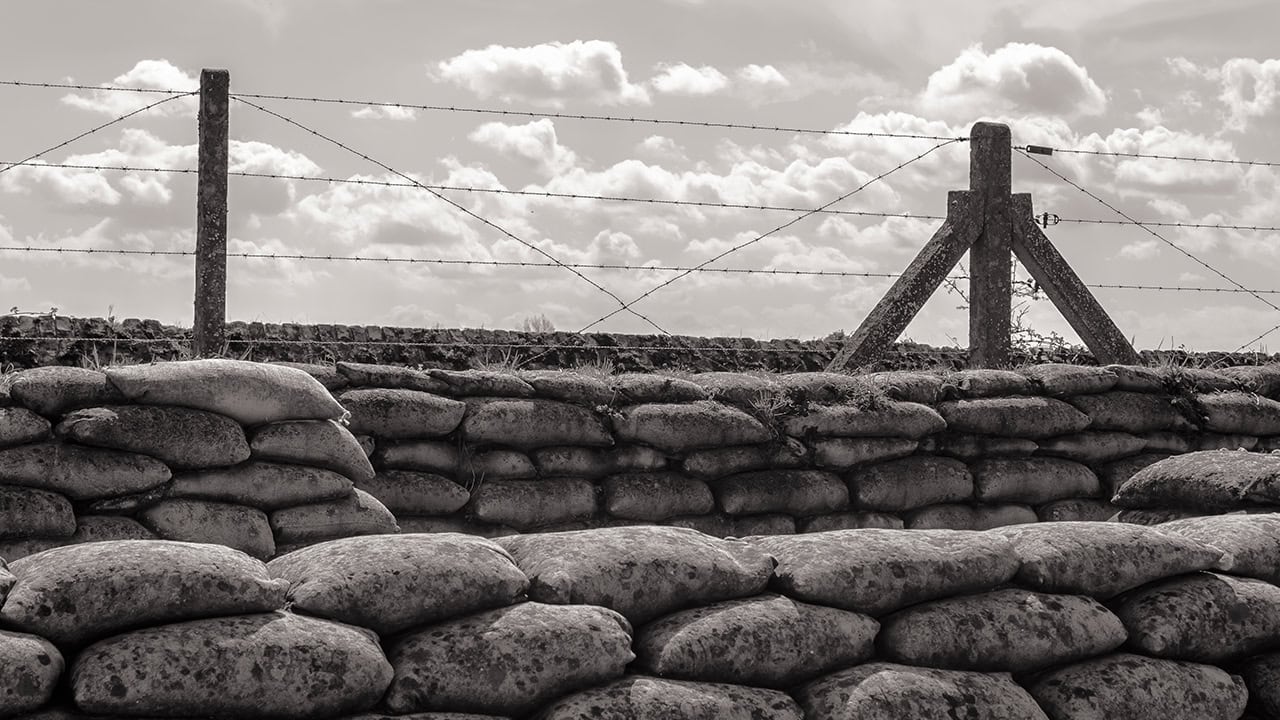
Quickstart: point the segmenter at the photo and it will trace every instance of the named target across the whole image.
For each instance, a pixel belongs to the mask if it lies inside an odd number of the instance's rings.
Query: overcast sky
[[[44,1],[0,5],[0,80],[195,90],[201,68],[229,68],[232,91],[427,105],[964,137],[977,119],[1007,122],[1018,145],[1280,162],[1280,4],[1272,0],[973,0],[963,3],[922,0],[543,0],[539,2],[366,0]],[[823,206],[938,144],[931,141],[271,100],[253,100],[425,184],[803,208]],[[230,251],[547,262],[525,242],[566,263],[691,266],[794,220],[802,213],[443,192],[489,225],[418,188],[231,177]],[[617,301],[563,268],[229,259],[228,319],[516,329],[527,316],[544,315],[560,330],[576,330],[619,307]],[[188,251],[194,247],[195,185],[192,175],[18,167],[0,174],[0,245]],[[882,278],[694,273],[642,300],[634,309],[668,332],[696,335],[811,338],[855,328],[892,282]],[[1059,154],[1042,161],[1140,221],[1280,226],[1280,168]],[[0,252],[0,309],[149,318],[190,325],[193,281],[192,259]],[[718,260],[714,267],[900,273],[938,226],[937,220],[820,213]],[[1280,311],[1247,294],[1099,289],[1094,293],[1138,348],[1235,349],[1280,323]],[[1086,283],[1229,288],[1229,282],[1138,227],[1063,223],[1045,231]],[[0,85],[0,163],[17,161],[163,96]],[[329,178],[404,181],[394,173],[247,105],[232,103],[232,170]],[[43,156],[48,163],[194,168],[195,102],[174,100]],[[952,143],[833,206],[840,210],[940,215],[949,190],[968,187],[968,145]],[[1261,231],[1154,227],[1161,236],[1248,288],[1280,290],[1280,233]],[[1036,210],[1078,220],[1120,217],[1015,152],[1013,190],[1033,193]],[[961,296],[939,292],[903,335],[918,342],[968,344]],[[671,271],[583,269],[590,281],[629,301],[673,276]],[[1036,328],[1076,339],[1049,302],[1036,302],[1027,317]],[[618,332],[658,332],[635,314],[620,313],[593,329]],[[1280,330],[1252,347],[1280,350]]]

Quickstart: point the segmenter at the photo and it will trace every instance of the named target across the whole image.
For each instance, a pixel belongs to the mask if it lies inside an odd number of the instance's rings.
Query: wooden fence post
[[[219,69],[203,69],[200,78],[200,102],[198,124],[198,171],[194,314],[192,352],[197,357],[216,355],[222,352],[225,339],[227,211],[227,184],[229,132],[229,71]]]
[[[1004,368],[1010,364],[1011,334],[1012,261],[1010,204],[1011,200],[1011,134],[1008,125],[978,121],[971,130],[970,191],[977,195],[983,208],[982,233],[970,249],[969,316],[969,368]]]

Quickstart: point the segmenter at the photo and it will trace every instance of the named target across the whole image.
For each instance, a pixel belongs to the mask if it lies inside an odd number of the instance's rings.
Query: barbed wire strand
[[[575,269],[567,266],[557,258],[534,244],[524,240],[513,233],[440,193],[427,187],[413,178],[332,138],[283,115],[237,96],[232,96],[238,101],[292,125],[334,145],[412,183],[470,217],[514,240],[560,266],[564,267],[576,276],[618,302],[622,307],[664,334],[671,334],[647,316],[627,308],[623,300],[614,293]]]
[[[956,140],[947,140],[937,144],[925,151],[870,179],[856,188],[817,208],[807,211],[776,227],[761,234],[750,240],[738,244],[726,250],[690,269],[671,278],[643,293],[624,305],[624,309],[641,301],[664,288],[696,271],[695,268],[705,267],[731,254],[765,239],[825,209],[837,204],[855,195],[871,185],[922,159],[935,151],[960,141]],[[620,310],[615,310],[590,323],[577,332],[584,332],[617,314]]]
[[[1153,154],[1077,149],[1047,148],[1054,153],[1089,155],[1142,159],[1150,159],[1193,162],[1198,163],[1270,167],[1280,167],[1280,162],[1215,158],[1207,157]],[[1016,149],[1028,151],[1031,146],[1024,146]]]
[[[60,149],[90,135],[129,118],[176,99],[197,93],[186,93],[167,97],[125,114],[92,128],[56,145],[36,153],[17,163],[10,164],[0,169],[0,175],[14,168],[27,163],[46,154]]]

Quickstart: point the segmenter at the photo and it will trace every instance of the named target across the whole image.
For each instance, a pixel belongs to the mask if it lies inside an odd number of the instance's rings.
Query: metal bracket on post
[[[229,142],[229,74],[228,70],[204,69],[201,73],[200,102],[198,125],[198,171],[195,285],[192,353],[197,357],[216,355],[222,351],[225,339],[227,213],[227,181]]]

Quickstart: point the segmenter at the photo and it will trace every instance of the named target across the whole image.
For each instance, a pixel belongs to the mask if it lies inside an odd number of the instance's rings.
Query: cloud
[[[199,80],[166,60],[140,60],[132,69],[103,85],[117,87],[172,90],[186,92],[199,90]],[[72,93],[63,97],[62,102],[70,106],[102,114],[116,116],[126,114],[162,99],[163,95],[151,93],[134,93],[104,90],[93,90],[86,93]],[[168,102],[149,111],[160,115],[193,117],[197,114],[198,99],[194,96]]]
[[[407,121],[416,119],[416,108],[387,105],[368,106],[352,111],[351,116],[357,119],[380,119],[400,121]]]
[[[989,54],[979,44],[966,49],[951,63],[933,73],[920,97],[920,104],[926,113],[953,120],[972,120],[1002,114],[1028,113],[1064,117],[1101,114],[1107,107],[1107,97],[1090,76],[1086,69],[1060,49],[1035,44],[1010,43]]]
[[[750,64],[739,69],[736,74],[738,81],[746,85],[770,89],[788,87],[791,83],[783,74],[772,65],[764,65]]]
[[[561,173],[577,165],[577,154],[559,143],[552,119],[544,118],[523,125],[510,125],[500,122],[484,123],[467,136],[472,141],[492,148],[503,154],[517,156],[536,165],[539,169],[548,174]]]
[[[1230,130],[1243,131],[1252,120],[1280,114],[1280,59],[1270,59],[1262,61],[1246,58],[1234,58],[1227,61],[1221,68],[1221,92],[1220,99],[1227,109],[1227,125]]]
[[[615,43],[597,40],[567,42],[554,42],[525,47],[490,46],[466,51],[437,65],[439,78],[467,89],[482,98],[496,98],[505,102],[525,102],[561,108],[568,102],[611,105],[628,104],[647,104],[650,100],[647,90],[641,85],[632,84],[623,65],[622,54]]]
[[[657,92],[665,94],[691,96],[706,96],[715,94],[726,90],[730,84],[728,77],[714,67],[704,66],[696,68],[684,63],[678,63],[673,65],[660,66],[660,73],[650,80],[650,84]]]

